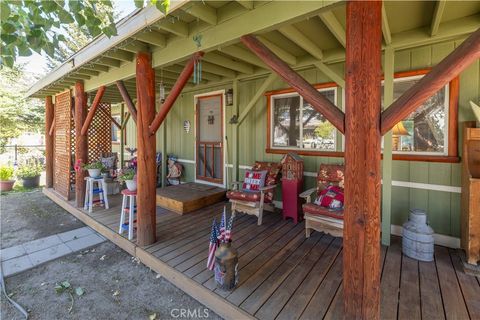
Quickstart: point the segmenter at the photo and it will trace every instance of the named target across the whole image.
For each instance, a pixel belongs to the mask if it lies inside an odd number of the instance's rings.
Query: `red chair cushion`
[[[127,189],[125,189],[121,191],[121,194],[124,195],[132,195],[136,196],[137,195],[137,191],[131,191]]]
[[[258,191],[250,191],[246,192],[238,190],[229,190],[226,195],[228,199],[244,201],[255,202],[259,202],[261,198],[261,193]],[[270,203],[273,201],[265,196],[264,201],[266,203]]]
[[[343,188],[336,186],[331,185],[321,191],[314,203],[323,207],[331,209],[339,209],[343,208],[344,204],[344,195]]]
[[[343,220],[343,210],[331,210],[327,208],[323,207],[320,206],[313,203],[308,203],[303,205],[303,211],[306,213],[314,215],[324,216],[333,218]]]
[[[257,171],[266,170],[268,171],[265,182],[265,186],[275,185],[279,183],[280,179],[282,165],[279,161],[278,163],[274,162],[264,162],[256,161],[252,169]],[[265,193],[265,202],[272,202],[274,194],[274,190],[272,190]]]

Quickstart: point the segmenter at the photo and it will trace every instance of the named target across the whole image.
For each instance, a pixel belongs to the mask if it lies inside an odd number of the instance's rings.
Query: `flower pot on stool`
[[[136,191],[137,189],[137,184],[135,180],[125,180],[126,185],[128,190],[132,191]]]
[[[101,169],[87,169],[90,177],[95,178],[99,177],[101,174]]]

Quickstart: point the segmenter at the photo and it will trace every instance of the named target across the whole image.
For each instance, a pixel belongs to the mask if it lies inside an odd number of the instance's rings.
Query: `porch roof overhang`
[[[27,96],[38,97],[53,95],[71,87],[78,79],[84,82],[86,92],[94,92],[101,86],[107,86],[104,99],[113,103],[123,101],[114,82],[122,79],[135,100],[135,53],[142,51],[152,53],[152,66],[157,69],[156,82],[162,80],[169,90],[191,55],[200,50],[205,51],[202,84],[196,85],[191,81],[186,85],[186,90],[231,83],[233,79],[241,80],[262,77],[270,72],[266,65],[240,42],[240,37],[246,34],[254,34],[277,55],[295,70],[316,67],[330,74],[332,79],[338,81],[344,78],[339,68],[328,68],[330,64],[345,61],[345,1],[208,1],[200,2],[185,0],[172,2],[170,13],[166,16],[154,7],[149,7],[136,11],[118,23],[118,35],[111,38],[100,36],[38,82],[28,91]],[[480,27],[480,3],[445,1],[434,2],[422,1],[385,2],[383,13],[383,30],[384,45],[400,50],[456,39],[463,39]],[[200,49],[191,38],[195,35],[202,35]],[[403,19],[404,13],[408,13],[410,20]]]

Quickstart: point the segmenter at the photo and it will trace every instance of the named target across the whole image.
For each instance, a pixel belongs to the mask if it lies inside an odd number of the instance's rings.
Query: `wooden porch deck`
[[[170,281],[178,287],[223,317],[230,319],[256,318],[261,319],[343,319],[342,282],[342,239],[316,232],[307,240],[304,235],[304,224],[293,225],[291,221],[283,221],[278,213],[265,215],[263,226],[257,226],[255,217],[239,214],[234,225],[233,242],[238,251],[240,281],[237,288],[230,293],[215,288],[212,272],[205,268],[208,249],[208,240],[213,216],[219,217],[224,203],[212,205],[183,216],[158,208],[157,213],[157,242],[143,249],[117,233],[120,210],[120,196],[110,197],[111,210],[97,209],[90,215],[58,197],[54,191],[48,189],[43,192],[58,204]],[[391,246],[382,248],[381,319],[480,319],[480,279],[463,273],[458,251],[439,246],[435,247],[435,262],[430,263],[418,262],[402,255],[400,238],[395,237]]]

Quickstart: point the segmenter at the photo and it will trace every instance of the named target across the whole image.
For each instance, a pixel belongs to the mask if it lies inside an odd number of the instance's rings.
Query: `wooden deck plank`
[[[453,265],[449,256],[448,249],[444,247],[436,246],[435,249],[435,256],[438,275],[446,316],[447,319],[469,319],[468,311],[459,286]]]
[[[344,318],[344,308],[343,289],[343,280],[339,287],[331,304],[324,318],[324,320],[343,320]]]
[[[268,299],[259,309],[255,314],[256,317],[260,319],[274,319],[282,309],[289,299],[294,293],[297,288],[309,273],[315,264],[321,257],[327,249],[334,239],[334,238],[328,235],[324,235],[309,254],[305,255],[295,268],[290,274]],[[341,240],[337,238],[335,241],[341,242]]]
[[[463,271],[462,263],[459,254],[456,250],[449,249],[449,251],[455,270],[461,289],[462,293],[467,306],[468,312],[471,319],[480,319],[480,286],[477,280],[474,276],[468,275]]]
[[[435,262],[419,262],[420,284],[421,306],[422,319],[429,320],[437,320],[445,319],[445,315],[443,307],[441,293],[436,269]]]
[[[401,238],[395,237],[392,240],[391,244],[386,253],[381,282],[381,318],[383,319],[392,320],[397,319],[397,309],[399,298],[400,277],[402,264],[401,263],[402,257],[400,239]]]
[[[272,260],[270,266],[267,264],[246,282],[243,286],[245,288],[249,284],[253,284],[252,287],[258,286],[257,287],[240,306],[244,310],[245,310],[251,314],[255,314],[265,302],[275,291],[291,273],[297,266],[304,267],[301,263],[311,252],[324,234],[317,233],[306,239],[306,240],[286,258],[284,262],[280,264],[276,263]],[[265,275],[271,272],[271,273],[267,278]],[[279,265],[276,269],[275,269],[275,265]],[[273,272],[269,271],[274,270]]]
[[[399,304],[398,311],[398,319],[421,319],[420,285],[419,280],[418,265],[418,261],[415,260],[404,255],[402,259],[402,263]]]
[[[334,240],[312,269],[308,276],[304,280],[284,307],[276,319],[290,320],[293,319],[299,319],[304,310],[329,271],[339,255],[341,255],[342,244]]]

